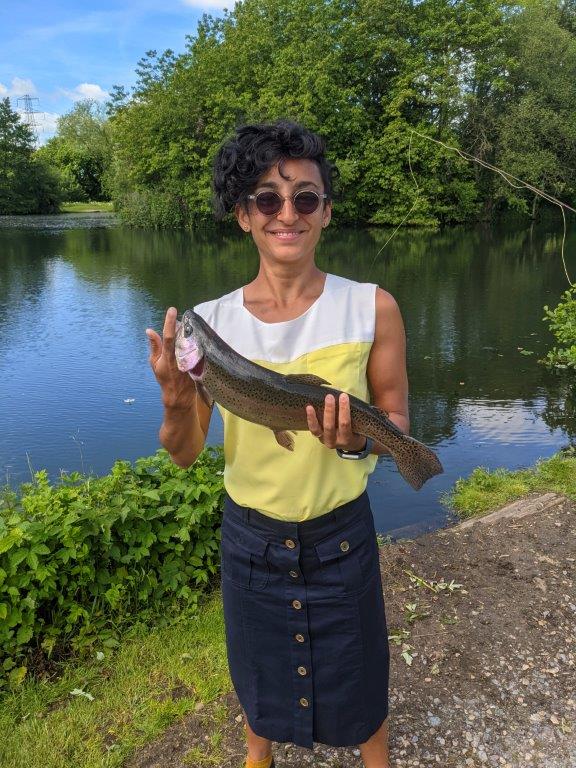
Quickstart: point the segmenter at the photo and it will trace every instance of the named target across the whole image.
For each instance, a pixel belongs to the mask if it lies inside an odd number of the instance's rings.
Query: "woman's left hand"
[[[345,393],[340,393],[337,408],[334,395],[330,394],[326,395],[324,404],[323,423],[319,421],[313,405],[306,406],[306,411],[309,430],[316,437],[328,448],[334,449],[338,448],[348,451],[359,451],[363,449],[366,443],[366,437],[352,432],[349,396]]]

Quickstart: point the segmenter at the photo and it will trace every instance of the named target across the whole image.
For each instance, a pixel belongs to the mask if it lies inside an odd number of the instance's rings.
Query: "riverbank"
[[[381,547],[381,566],[391,644],[391,674],[390,707],[392,765],[407,767],[475,768],[482,765],[503,768],[570,768],[576,764],[576,719],[574,625],[576,602],[574,595],[576,504],[561,495],[547,494],[517,502],[491,519],[483,518],[418,538]],[[186,766],[230,768],[240,767],[244,746],[241,711],[235,695],[230,692],[171,726],[164,735],[134,755],[127,768],[182,768]],[[274,745],[277,768],[300,768],[309,764],[321,768],[361,768],[358,750],[316,746],[313,753],[288,745]]]
[[[576,538],[574,534],[576,507],[573,499],[546,489],[506,506],[499,514],[476,518],[410,541],[380,544],[380,558],[391,645],[391,739],[393,766],[480,766],[568,768],[576,763],[576,703],[573,695]],[[197,615],[176,625],[155,630],[135,629],[114,645],[102,645],[84,662],[62,662],[38,680],[27,680],[1,701],[0,724],[5,737],[0,745],[0,764],[16,768],[63,768],[72,764],[92,768],[173,768],[185,766],[235,768],[243,763],[244,741],[240,709],[227,674],[220,593],[216,591],[201,604]],[[313,753],[286,745],[275,745],[277,768],[313,765],[328,768],[361,768],[357,750],[332,750],[318,745]],[[571,494],[575,459],[554,457],[531,472],[536,478],[547,472],[550,484],[566,476],[565,492]],[[517,473],[499,473],[492,486],[515,483]],[[468,488],[476,482],[469,478],[459,489]]]
[[[114,209],[113,202],[109,201],[90,201],[88,202],[65,202],[60,205],[60,213],[98,212],[112,212]]]

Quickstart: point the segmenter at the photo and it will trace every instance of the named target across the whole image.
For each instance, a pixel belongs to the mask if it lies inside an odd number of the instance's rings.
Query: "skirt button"
[[[307,671],[305,667],[303,666],[299,666],[297,670],[299,675],[304,676],[307,674]]]
[[[294,541],[290,539],[286,539],[285,542],[286,547],[290,549],[294,549],[296,546],[295,542]]]
[[[305,698],[301,698],[299,701],[300,705],[305,708],[309,706],[309,702],[308,699]]]
[[[345,540],[340,543],[340,547],[341,551],[346,552],[349,550],[349,542]]]
[[[297,610],[301,609],[302,605],[300,601],[298,600],[293,600],[292,603],[293,608],[294,608]]]

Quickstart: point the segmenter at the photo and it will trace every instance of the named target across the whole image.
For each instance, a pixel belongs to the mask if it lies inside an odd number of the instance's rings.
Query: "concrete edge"
[[[524,497],[488,514],[468,519],[449,528],[443,529],[442,533],[445,534],[449,532],[465,530],[477,524],[490,524],[506,518],[518,519],[539,513],[549,509],[560,505],[566,498],[563,494],[551,493],[544,493],[534,497]]]

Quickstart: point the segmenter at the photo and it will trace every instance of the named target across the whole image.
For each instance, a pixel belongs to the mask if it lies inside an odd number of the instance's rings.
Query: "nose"
[[[283,200],[281,208],[277,215],[277,219],[288,224],[294,222],[298,219],[299,215],[294,205],[292,198],[286,196]]]

